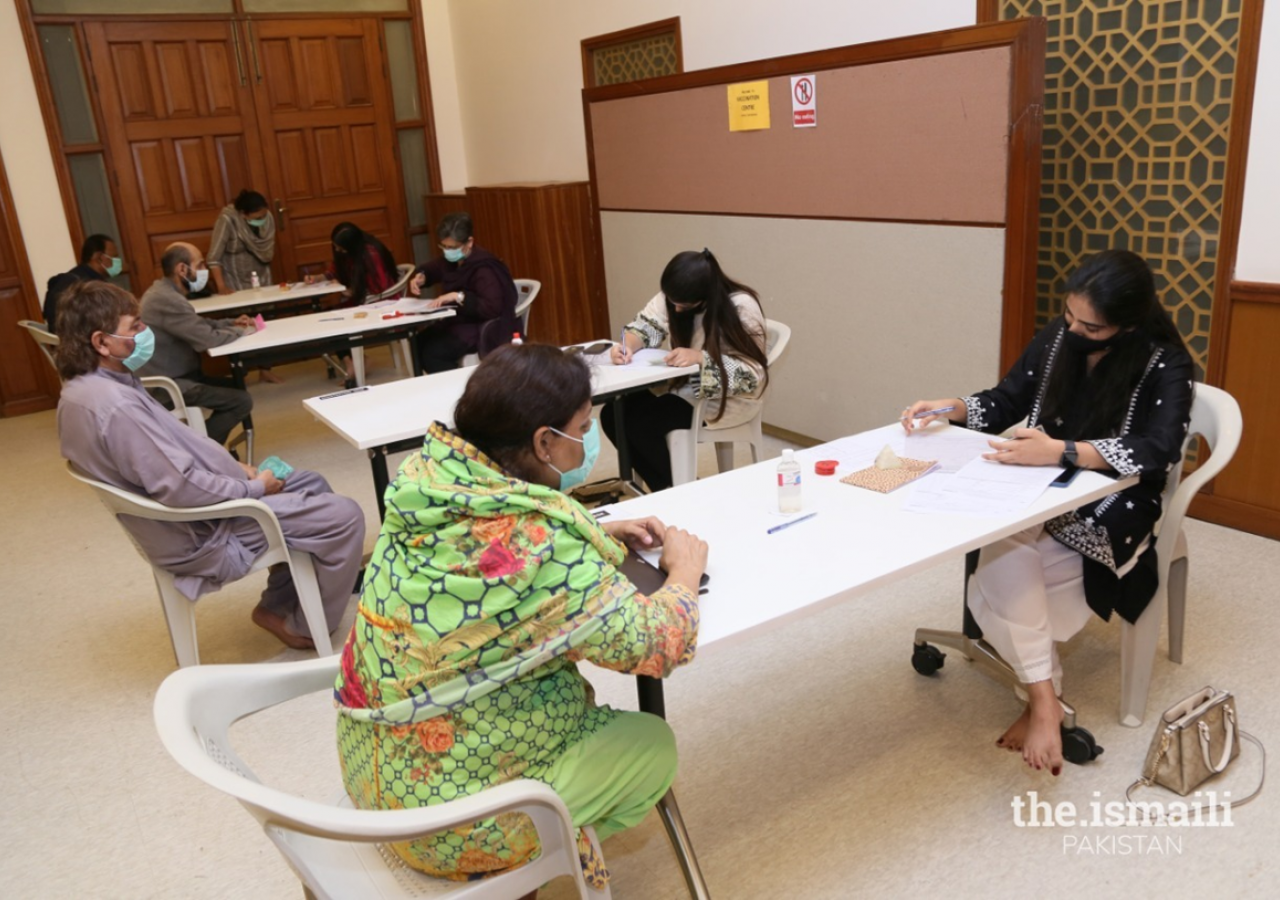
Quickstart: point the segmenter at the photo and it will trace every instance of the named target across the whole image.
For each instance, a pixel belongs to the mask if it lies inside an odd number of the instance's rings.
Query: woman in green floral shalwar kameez
[[[579,827],[592,825],[600,838],[638,823],[668,789],[675,775],[674,736],[659,717],[594,706],[591,688],[577,669],[579,659],[622,672],[662,677],[694,656],[698,618],[696,588],[706,563],[706,544],[653,518],[602,525],[562,491],[585,478],[598,450],[598,429],[591,417],[589,369],[553,347],[525,345],[495,350],[474,373],[456,410],[456,432],[434,424],[421,451],[407,459],[386,495],[386,519],[368,567],[357,619],[344,648],[336,691],[339,746],[347,791],[359,809],[403,808],[442,802],[524,776],[555,787]],[[526,816],[513,814],[394,847],[406,862],[430,874],[465,880],[517,866],[538,854],[537,836]],[[617,571],[627,552],[622,541],[634,547],[662,545],[666,584],[646,598]],[[579,840],[587,875],[598,882],[605,875],[588,841]]]

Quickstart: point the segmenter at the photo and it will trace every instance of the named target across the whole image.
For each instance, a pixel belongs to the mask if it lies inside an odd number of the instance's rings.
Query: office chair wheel
[[[1091,761],[1104,752],[1104,748],[1098,745],[1090,732],[1082,727],[1077,727],[1070,730],[1062,729],[1063,757],[1069,762],[1080,765]]]
[[[944,664],[945,654],[932,645],[926,643],[914,644],[911,662],[913,667],[919,674],[927,676],[935,674]]]

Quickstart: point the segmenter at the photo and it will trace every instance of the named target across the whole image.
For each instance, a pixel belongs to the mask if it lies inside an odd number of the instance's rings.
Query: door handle
[[[276,213],[279,219],[279,226],[282,233],[286,228],[287,221],[286,218],[286,213],[288,212],[288,208],[283,206],[278,198],[274,200],[276,208]]]
[[[240,86],[246,86],[246,74],[242,54],[238,25],[234,20],[230,21],[233,45]]]
[[[250,48],[252,54],[256,79],[256,83],[262,84],[262,74],[252,20],[248,18],[247,23]]]

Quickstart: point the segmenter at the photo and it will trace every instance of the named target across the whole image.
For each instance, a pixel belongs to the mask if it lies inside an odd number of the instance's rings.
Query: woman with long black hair
[[[969,584],[968,605],[985,638],[1015,670],[1029,698],[1026,710],[995,743],[1020,754],[1030,767],[1061,772],[1061,670],[1056,645],[1077,633],[1094,613],[1107,620],[1114,611],[1130,623],[1138,619],[1158,587],[1153,530],[1161,515],[1161,495],[1169,473],[1179,460],[1190,419],[1195,369],[1177,328],[1157,297],[1151,270],[1142,259],[1129,251],[1109,250],[1086,259],[1067,281],[1065,312],[1038,334],[997,387],[969,397],[918,401],[902,412],[907,430],[939,418],[918,413],[951,406],[947,419],[987,433],[999,433],[1026,418],[1012,441],[992,441],[987,458],[1004,464],[1079,467],[1140,478],[1138,484],[981,549],[978,568]]]
[[[670,345],[665,361],[672,366],[700,365],[699,373],[661,393],[639,392],[623,399],[627,438],[632,464],[651,491],[662,490],[672,485],[672,470],[666,443],[667,433],[691,427],[694,400],[714,398],[706,407],[710,414],[703,427],[712,430],[731,427],[750,420],[759,409],[768,379],[765,318],[757,292],[725,276],[711,250],[679,252],[666,266],[659,281],[661,289],[624,331],[624,343],[611,350],[614,365],[628,364],[634,351]],[[606,435],[616,444],[616,432],[612,406],[606,406],[600,417]]]
[[[333,263],[329,273],[347,288],[340,306],[344,307],[362,304],[368,299],[388,290],[398,279],[397,265],[390,251],[377,237],[364,231],[351,222],[340,222],[332,231],[331,238],[334,254]]]

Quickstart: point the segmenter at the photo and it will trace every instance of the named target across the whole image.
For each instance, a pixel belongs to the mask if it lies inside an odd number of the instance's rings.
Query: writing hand
[[[966,406],[958,399],[918,400],[902,411],[900,420],[908,435],[915,429],[922,428],[936,420],[944,418],[953,421],[957,421],[952,417],[965,415]],[[920,413],[953,406],[953,413],[940,413],[916,418]]]
[[[632,353],[629,347],[624,344],[620,344],[612,347],[610,351],[610,356],[611,362],[615,365],[626,365],[630,363],[632,357]]]
[[[414,297],[420,297],[422,288],[425,283],[425,273],[418,273],[411,278],[408,287],[409,294]]]

